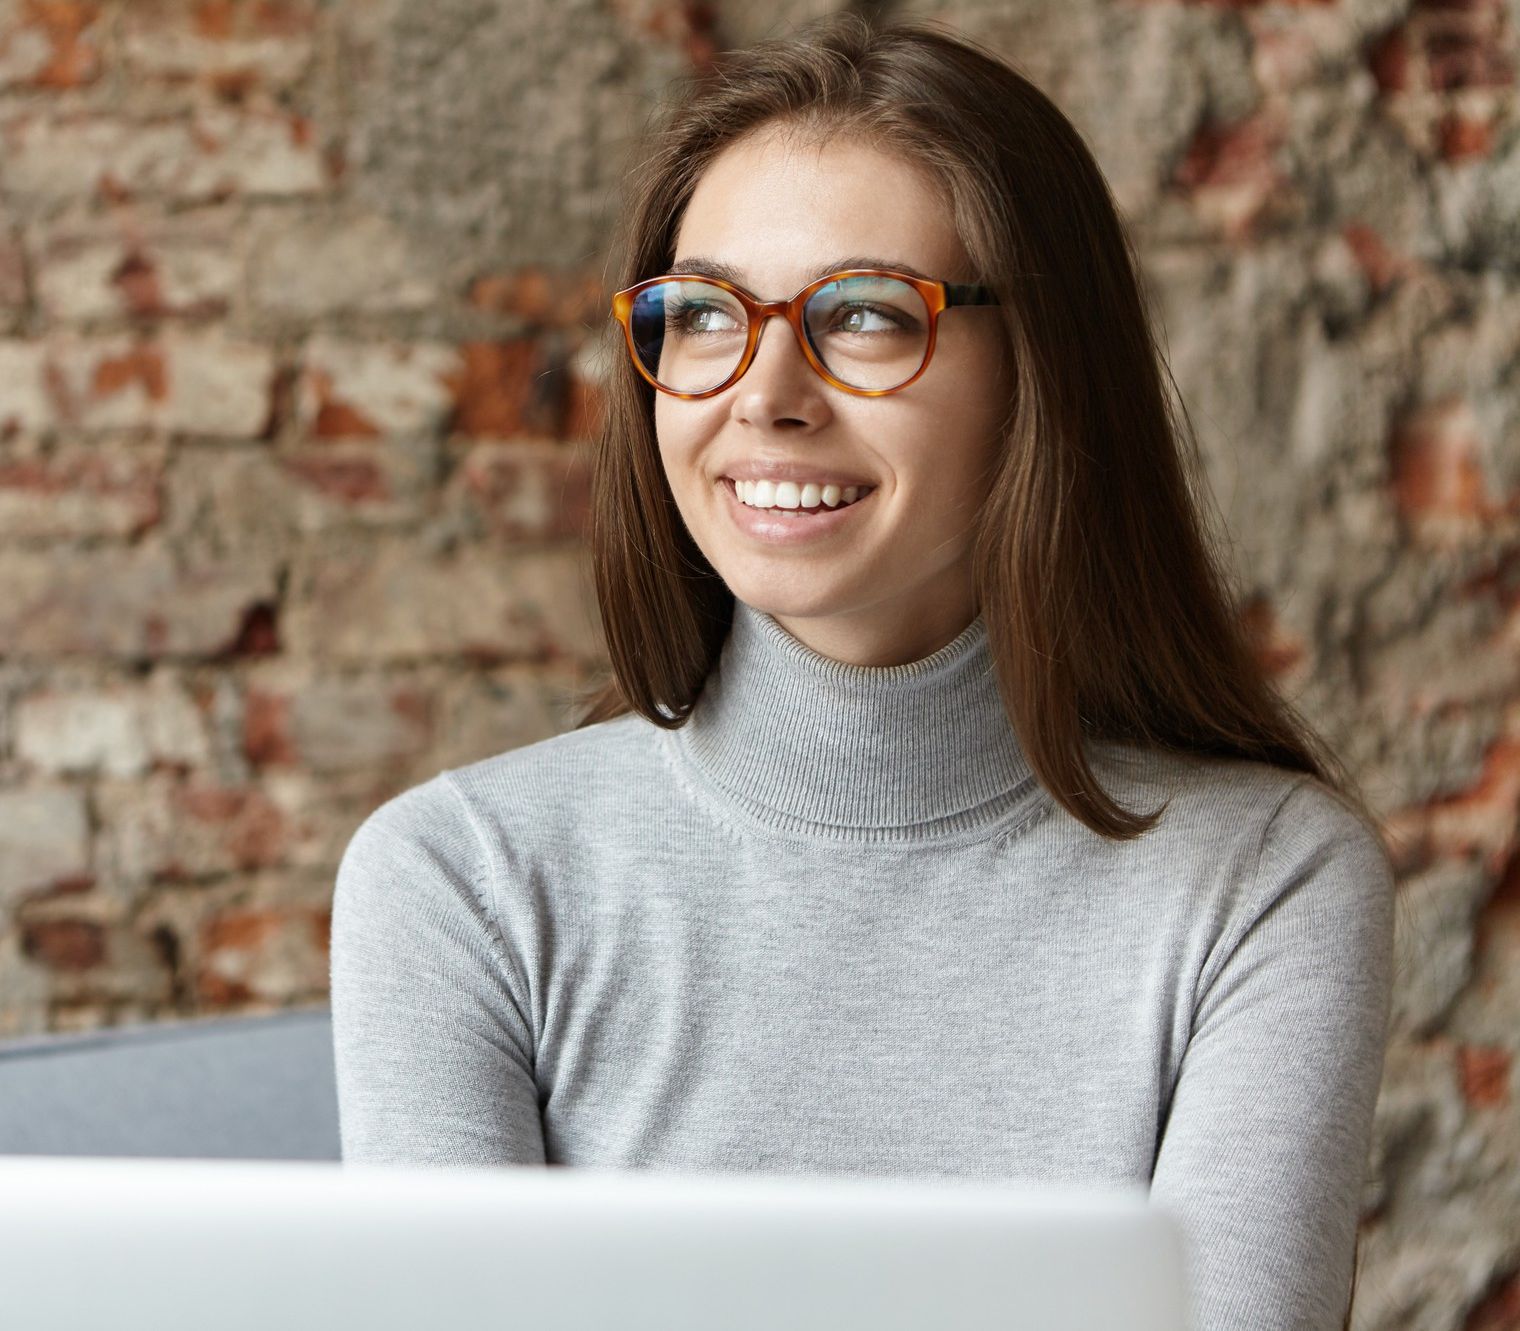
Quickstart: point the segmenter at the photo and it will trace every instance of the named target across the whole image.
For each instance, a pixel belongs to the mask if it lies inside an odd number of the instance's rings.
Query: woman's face
[[[655,393],[655,426],[663,465],[677,505],[696,544],[737,598],[772,614],[793,636],[826,656],[860,665],[896,665],[930,654],[961,632],[977,612],[970,563],[973,524],[996,458],[1012,381],[997,307],[967,305],[941,314],[933,355],[923,375],[903,390],[876,397],[857,396],[826,383],[810,366],[784,319],[766,319],[752,365],[737,383],[709,399],[686,400]],[[817,148],[791,145],[773,131],[763,131],[720,154],[699,180],[680,224],[673,260],[730,264],[739,284],[763,301],[788,298],[816,276],[847,266],[905,267],[941,281],[969,282],[968,259],[952,227],[943,194],[915,166],[856,141],[836,140]],[[743,523],[729,477],[777,461],[825,476],[858,477],[874,487],[868,497],[804,538],[788,528],[784,540],[767,539]],[[809,521],[774,513],[769,525]]]

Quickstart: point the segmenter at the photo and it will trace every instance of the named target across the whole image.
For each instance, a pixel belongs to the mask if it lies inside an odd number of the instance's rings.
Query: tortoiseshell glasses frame
[[[722,392],[742,378],[754,359],[764,319],[778,314],[790,325],[811,368],[829,384],[845,392],[861,396],[878,396],[902,391],[923,375],[933,357],[939,316],[950,307],[974,305],[997,305],[1001,303],[991,287],[926,279],[890,269],[855,268],[824,275],[806,284],[791,299],[766,302],[727,280],[699,273],[666,274],[648,278],[614,294],[610,313],[622,327],[628,352],[638,373],[657,390],[679,399],[703,399]],[[847,277],[892,277],[916,289],[924,301],[928,316],[928,330],[922,363],[912,375],[892,387],[869,389],[855,387],[840,380],[827,369],[812,346],[803,322],[803,310],[810,296],[827,285]],[[660,384],[646,368],[638,352],[631,321],[633,301],[641,291],[661,283],[695,279],[730,293],[745,309],[748,320],[746,343],[733,374],[717,385],[698,392],[681,392]]]

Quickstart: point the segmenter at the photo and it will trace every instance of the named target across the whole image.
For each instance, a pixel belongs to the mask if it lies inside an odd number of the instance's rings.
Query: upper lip
[[[832,470],[819,464],[757,461],[736,464],[722,473],[726,479],[751,481],[768,480],[773,482],[790,481],[800,484],[811,482],[823,485],[873,487],[874,483],[864,478]]]

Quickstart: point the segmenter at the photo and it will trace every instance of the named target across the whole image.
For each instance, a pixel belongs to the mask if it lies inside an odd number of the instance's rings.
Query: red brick
[[[1520,920],[1520,851],[1510,856],[1494,889],[1484,906],[1484,913],[1498,913],[1511,914]]]
[[[119,538],[132,537],[158,524],[162,514],[161,483],[164,455],[142,449],[113,451],[66,446],[47,456],[23,453],[0,443],[0,534],[7,538],[74,537],[105,535]]]
[[[1342,227],[1342,236],[1372,290],[1377,293],[1385,291],[1399,279],[1412,274],[1416,266],[1410,258],[1391,249],[1383,238],[1373,227],[1361,222],[1351,222]]]
[[[299,761],[293,744],[290,729],[290,699],[258,688],[250,688],[245,698],[243,722],[243,749],[250,762],[258,766],[293,766]]]
[[[1410,86],[1412,54],[1408,32],[1403,28],[1395,28],[1374,42],[1368,51],[1368,64],[1378,88],[1384,93],[1401,92]]]
[[[1492,120],[1472,119],[1453,113],[1445,117],[1438,126],[1439,152],[1444,161],[1458,161],[1489,156],[1494,145],[1494,128]]]
[[[1243,626],[1258,658],[1267,672],[1276,677],[1287,676],[1305,664],[1307,653],[1305,644],[1300,637],[1285,632],[1270,601],[1263,596],[1255,596],[1244,606],[1242,613]]]
[[[588,452],[563,445],[518,442],[477,444],[466,450],[451,479],[451,487],[489,535],[507,541],[572,539],[585,536],[590,514],[590,465]]]
[[[272,563],[240,555],[212,563],[188,561],[147,542],[127,548],[81,548],[61,562],[55,553],[0,548],[0,583],[7,591],[0,599],[0,639],[13,659],[81,655],[138,659],[177,655],[216,660],[237,652],[251,608],[270,603],[275,595],[275,571]]]
[[[60,420],[78,430],[154,430],[170,433],[238,439],[259,438],[268,430],[272,415],[275,362],[270,348],[230,338],[218,331],[168,329],[157,338],[60,334],[47,341],[47,380]]]
[[[609,309],[598,277],[575,270],[552,270],[531,266],[511,272],[485,275],[477,278],[469,285],[468,299],[473,306],[492,313],[512,315],[538,326],[580,330],[609,318]]]
[[[600,334],[585,338],[570,357],[567,368],[568,383],[563,438],[576,441],[590,441],[600,434],[606,409],[605,386],[613,367],[613,359],[627,354],[621,330],[607,329]]]
[[[324,990],[329,952],[326,941],[328,909],[323,907],[279,904],[227,912],[204,923],[198,940],[201,959],[194,978],[197,995],[205,1003],[220,1006],[263,1000],[281,1000]]]
[[[461,347],[462,369],[447,379],[455,395],[454,433],[475,438],[509,438],[527,435],[561,438],[565,419],[564,403],[537,341],[525,338],[502,341],[465,343]]]
[[[1496,1286],[1465,1314],[1461,1331],[1516,1331],[1520,1326],[1520,1272],[1510,1270],[1500,1277]]]
[[[1514,854],[1514,810],[1520,806],[1520,736],[1503,735],[1488,746],[1477,779],[1465,788],[1420,805],[1394,811],[1385,821],[1391,845],[1403,848],[1398,867],[1400,872],[1441,859],[1478,858],[1497,880]]]
[[[35,892],[28,893],[24,900],[26,904],[56,900],[61,897],[77,896],[88,893],[97,886],[98,881],[95,875],[90,873],[82,873],[75,875],[67,875],[56,879],[46,887]]]
[[[719,47],[716,6],[706,0],[613,0],[613,11],[627,28],[639,35],[679,49],[694,68],[707,68],[715,61]]]
[[[134,346],[115,356],[106,355],[96,361],[89,387],[94,395],[102,397],[116,393],[135,382],[141,385],[147,397],[153,401],[161,401],[167,396],[166,377],[161,353],[157,347]]]
[[[1496,507],[1489,497],[1481,460],[1483,451],[1475,418],[1467,404],[1459,399],[1447,399],[1412,412],[1397,426],[1391,447],[1392,487],[1398,508],[1410,521],[1423,529],[1453,520],[1479,523],[1493,516]]]
[[[330,957],[331,946],[331,926],[332,922],[331,909],[314,912],[309,921],[313,941],[325,959]]]
[[[317,18],[314,5],[303,0],[158,0],[133,0],[122,17],[122,39],[126,60],[136,75],[168,80],[197,82],[227,97],[240,97],[259,87],[273,88],[292,84],[309,66],[313,53]]]
[[[238,627],[230,642],[213,654],[213,659],[225,661],[241,658],[277,655],[280,650],[277,609],[272,599],[255,601],[245,607]]]
[[[1369,48],[1368,63],[1378,87],[1389,103],[1389,114],[1419,152],[1455,163],[1491,155],[1501,125],[1506,123],[1515,80],[1516,37],[1502,0],[1417,0],[1405,21],[1378,38]]]
[[[219,839],[237,868],[246,869],[280,863],[284,848],[284,817],[264,793],[254,788],[189,785],[180,790],[179,806],[190,819],[218,828]]]
[[[1501,46],[1502,11],[1494,7],[1477,24],[1464,19],[1427,35],[1424,42],[1427,67],[1427,86],[1434,92],[1449,92],[1467,88],[1508,87],[1514,83],[1513,55]]]
[[[296,441],[281,446],[275,460],[282,477],[288,478],[288,514],[303,532],[360,526],[375,527],[403,525],[421,521],[435,510],[439,445],[431,439],[332,440],[322,439],[310,442]]]
[[[69,89],[87,85],[99,77],[102,66],[97,42],[101,5],[87,0],[24,0],[16,9],[16,22],[0,29],[0,88],[7,85],[44,89]]]
[[[1216,222],[1227,237],[1241,240],[1249,235],[1259,219],[1279,197],[1287,180],[1276,164],[1275,155],[1284,134],[1278,111],[1270,108],[1232,124],[1205,124],[1198,129],[1173,174],[1173,182],[1191,198],[1198,210]]]
[[[338,398],[335,393],[332,376],[324,371],[314,370],[307,375],[306,385],[316,404],[311,420],[311,433],[318,438],[374,438],[381,434],[380,429],[355,406]]]
[[[153,319],[168,317],[205,318],[227,312],[241,277],[232,219],[221,211],[144,222],[136,219],[59,223],[50,228],[35,263],[38,304],[53,322],[120,318]]]
[[[22,949],[26,956],[53,970],[87,970],[100,964],[105,958],[105,930],[98,924],[85,920],[55,919],[24,924],[22,930]]]
[[[381,678],[363,677],[355,679],[320,679],[282,688],[272,682],[249,690],[244,730],[245,753],[257,765],[320,773],[364,772],[393,768],[425,753],[432,742],[435,722],[432,694],[414,685]]]
[[[54,117],[29,112],[4,124],[0,183],[20,201],[78,201],[94,193],[116,203],[155,198],[192,202],[244,197],[285,197],[318,194],[328,183],[322,151],[298,116],[278,107],[240,108],[217,105],[196,107],[187,119],[162,117],[140,120],[80,112]]]
[[[187,894],[209,889],[218,882],[247,876],[249,887],[272,881],[296,870],[329,870],[344,846],[335,835],[350,820],[347,785],[293,771],[271,771],[269,782],[223,784],[203,765],[195,772],[155,770],[135,778],[96,781],[97,859],[101,876],[119,889],[139,893],[182,886]],[[372,775],[364,773],[349,784],[360,788],[354,798],[367,797]]]
[[[453,386],[462,371],[463,360],[452,347],[434,343],[395,344],[350,342],[319,333],[307,343],[295,389],[295,408],[298,425],[318,439],[434,436],[442,431],[453,413]]]
[[[1509,1081],[1512,1058],[1508,1050],[1495,1046],[1460,1045],[1457,1049],[1462,1090],[1467,1102],[1477,1108],[1498,1108],[1509,1104]]]
[[[1436,0],[1417,0],[1406,21],[1383,35],[1369,48],[1368,63],[1380,90],[1387,94],[1414,92],[1448,93],[1464,89],[1512,87],[1515,79],[1515,38],[1502,0],[1476,0],[1461,4],[1446,4]]]
[[[391,497],[385,471],[372,457],[343,457],[306,455],[284,459],[282,465],[305,482],[324,493],[350,503],[372,500],[385,500]]]
[[[0,228],[0,314],[24,310],[28,300],[28,288],[25,259],[21,246],[12,234]]]

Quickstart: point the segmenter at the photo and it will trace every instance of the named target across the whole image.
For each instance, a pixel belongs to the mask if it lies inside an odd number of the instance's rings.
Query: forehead
[[[878,257],[942,280],[965,280],[966,255],[951,222],[947,200],[928,172],[908,159],[853,139],[806,142],[772,131],[733,144],[717,156],[700,177],[680,223],[673,260],[701,256],[737,268],[740,281],[764,299],[785,297],[844,257],[867,255]]]

